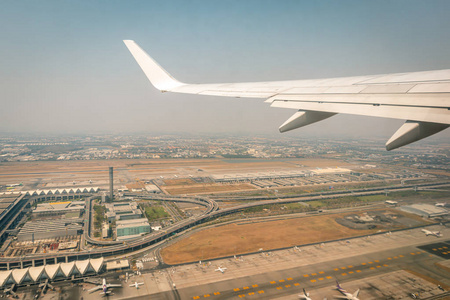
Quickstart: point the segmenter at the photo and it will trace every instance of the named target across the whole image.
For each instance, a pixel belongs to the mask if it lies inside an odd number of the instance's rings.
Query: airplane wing
[[[107,288],[118,287],[122,287],[122,285],[120,284],[107,284]]]
[[[263,82],[206,84],[188,84],[178,81],[167,72],[132,40],[124,40],[125,44],[145,74],[153,85],[163,92],[170,92],[242,98],[263,98],[273,107],[288,108],[298,111],[279,128],[281,133],[320,121],[339,113],[399,119],[406,120],[405,124],[392,136],[386,144],[386,150],[392,150],[429,136],[447,128],[450,124],[450,69],[446,70],[406,73],[326,79]]]
[[[358,290],[354,292],[353,297],[356,298],[358,297],[360,290],[359,288]]]
[[[88,290],[89,294],[90,293],[94,292],[103,288],[100,284],[99,286],[97,286]]]

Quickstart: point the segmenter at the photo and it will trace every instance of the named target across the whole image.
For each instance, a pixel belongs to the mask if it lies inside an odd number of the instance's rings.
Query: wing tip
[[[178,81],[165,70],[154,60],[133,40],[123,40],[126,46],[133,56],[138,64],[141,68],[149,80],[158,90],[163,91],[170,91],[178,87],[185,85],[184,83]]]

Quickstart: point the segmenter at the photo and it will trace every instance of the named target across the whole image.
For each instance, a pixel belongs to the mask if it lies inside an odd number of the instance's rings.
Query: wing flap
[[[288,102],[311,102],[322,103],[349,104],[380,105],[399,106],[425,108],[432,107],[448,109],[450,104],[449,99],[450,95],[442,93],[431,93],[427,94],[279,94],[267,99],[267,102],[278,100]]]
[[[420,121],[434,123],[450,124],[450,112],[448,109],[423,107],[387,106],[370,104],[344,103],[308,102],[278,101],[272,101],[271,107],[287,108],[301,110],[316,111],[334,113],[353,114],[367,116],[379,117]]]

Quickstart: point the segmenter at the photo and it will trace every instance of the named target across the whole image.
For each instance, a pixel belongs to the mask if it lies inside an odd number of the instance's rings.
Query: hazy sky
[[[304,79],[443,69],[450,69],[450,1],[241,1],[43,1],[3,0],[0,11],[0,132],[53,133],[80,133],[173,132],[277,133],[280,125],[293,114],[293,110],[271,108],[260,99],[241,99],[161,93],[152,87],[123,43],[122,39],[133,39],[180,81],[196,83]],[[300,137],[315,135],[356,137],[369,134],[389,138],[404,121],[339,115],[287,134]],[[450,134],[448,129],[436,137],[449,140]]]

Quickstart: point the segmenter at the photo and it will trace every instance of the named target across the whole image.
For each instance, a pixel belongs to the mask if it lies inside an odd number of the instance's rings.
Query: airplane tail
[[[359,294],[360,290],[359,288],[356,292],[355,290],[355,293],[353,295],[354,298],[357,298]]]

